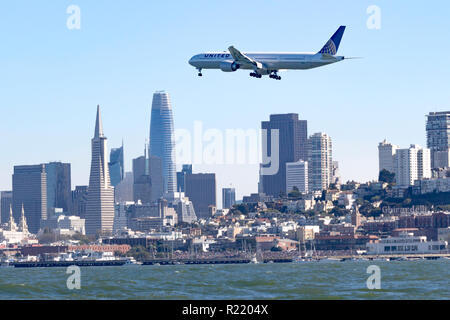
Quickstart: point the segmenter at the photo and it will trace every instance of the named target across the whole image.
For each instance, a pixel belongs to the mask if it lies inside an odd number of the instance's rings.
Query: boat
[[[3,268],[10,267],[14,267],[13,263],[15,262],[14,259],[10,258],[5,258],[1,260],[0,261],[0,267],[5,267]]]
[[[255,253],[250,261],[250,264],[259,264],[259,262],[257,258],[257,256]]]
[[[313,258],[313,251],[308,251],[306,250],[306,246],[304,241],[299,241],[299,251],[298,256],[293,259],[293,262],[296,263],[305,263],[316,262],[320,260],[316,257],[317,258]],[[303,245],[303,251],[302,248],[302,243]],[[304,250],[304,254],[303,256],[303,252]]]
[[[423,258],[420,258],[410,257],[405,259],[407,260],[405,261],[416,261],[423,260]]]
[[[319,261],[319,260],[311,258],[312,257],[304,257],[306,258],[301,257],[297,257],[293,259],[293,262],[296,263],[306,263],[315,262]]]
[[[132,257],[128,257],[124,259],[126,261],[125,265],[140,265],[143,263],[141,262],[136,261],[136,259]]]
[[[342,262],[343,260],[339,258],[335,258],[330,257],[323,259],[320,259],[320,262]]]

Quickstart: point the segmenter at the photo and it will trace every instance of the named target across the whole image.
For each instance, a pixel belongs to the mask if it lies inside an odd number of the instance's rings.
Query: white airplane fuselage
[[[298,53],[294,52],[290,53],[276,52],[267,53],[257,52],[244,53],[232,46],[228,47],[229,52],[209,52],[195,55],[189,60],[189,64],[195,67],[199,72],[201,78],[203,69],[218,69],[224,72],[234,72],[240,69],[248,70],[252,70],[251,77],[260,78],[264,75],[269,75],[271,79],[282,80],[278,73],[279,71],[290,70],[303,70],[315,68],[342,61],[345,57],[337,55],[340,43],[346,27],[340,26],[323,48],[317,53]]]
[[[240,65],[238,69],[253,70],[261,74],[268,74],[273,71],[290,70],[303,70],[315,68],[338,62],[346,59],[342,56],[337,56],[325,55],[321,53],[243,53],[248,57],[254,59],[262,64],[261,68],[249,65]],[[237,71],[231,68],[234,60],[231,54],[227,52],[210,52],[196,55],[190,59],[189,64],[198,69],[218,69],[227,72]]]

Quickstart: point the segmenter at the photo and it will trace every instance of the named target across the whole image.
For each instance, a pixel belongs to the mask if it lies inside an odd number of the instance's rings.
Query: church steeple
[[[25,216],[24,210],[24,206],[22,203],[21,219],[19,225],[19,231],[24,233],[28,233],[28,228]]]
[[[17,231],[17,226],[14,220],[13,215],[12,207],[10,204],[10,215],[8,225],[10,231]]]

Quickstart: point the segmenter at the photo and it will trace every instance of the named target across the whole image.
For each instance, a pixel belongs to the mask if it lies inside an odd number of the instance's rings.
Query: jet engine
[[[224,72],[233,72],[237,71],[240,67],[236,62],[226,61],[224,61],[220,63],[220,69]]]

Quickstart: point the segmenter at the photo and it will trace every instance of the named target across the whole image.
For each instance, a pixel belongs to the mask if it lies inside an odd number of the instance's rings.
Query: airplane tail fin
[[[335,33],[331,38],[319,52],[320,53],[325,54],[336,55],[338,51],[340,44],[342,38],[346,28],[346,26],[341,26]]]

